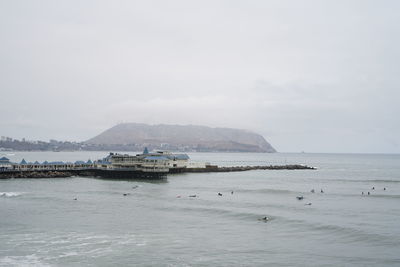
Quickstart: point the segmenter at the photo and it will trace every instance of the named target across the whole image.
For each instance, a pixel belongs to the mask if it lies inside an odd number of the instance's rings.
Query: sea
[[[117,180],[85,177],[29,179],[10,179],[0,180],[0,266],[400,266],[400,155],[368,154],[257,153],[188,153],[193,162],[206,162],[223,166],[302,164],[316,167],[316,170],[257,170],[241,172],[173,174],[162,180]],[[29,161],[69,161],[105,158],[106,152],[1,152],[0,156],[6,156],[16,163],[23,159]]]

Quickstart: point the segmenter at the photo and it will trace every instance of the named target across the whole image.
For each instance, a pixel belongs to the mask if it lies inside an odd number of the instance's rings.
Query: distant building
[[[5,170],[12,169],[13,165],[12,167],[12,164],[8,158],[4,157],[0,158],[0,170]]]
[[[126,154],[117,154],[111,153],[108,157],[97,163],[102,165],[107,163],[107,166],[101,166],[116,169],[123,169],[130,168],[146,172],[167,172],[171,170],[176,171],[180,169],[186,168],[188,166],[189,156],[185,154],[174,154],[169,152],[161,151],[150,153],[144,149],[148,153],[138,154],[134,156]]]

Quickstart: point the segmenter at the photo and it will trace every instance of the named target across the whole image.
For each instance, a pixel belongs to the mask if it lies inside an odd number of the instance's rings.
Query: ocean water
[[[0,180],[0,266],[400,266],[400,155],[324,154],[292,154],[192,153],[192,161],[205,162],[226,166],[300,163],[318,167],[318,170],[267,170],[226,173],[205,173],[169,175],[167,179],[158,181],[113,180],[80,177],[49,179],[16,179]],[[106,155],[102,152],[11,152],[7,156],[14,161],[57,160],[79,160],[96,159]],[[267,222],[259,220],[266,216],[270,218]],[[298,200],[296,196],[304,196],[304,200]]]

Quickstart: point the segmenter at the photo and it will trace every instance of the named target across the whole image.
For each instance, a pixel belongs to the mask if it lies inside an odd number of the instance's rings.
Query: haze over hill
[[[227,128],[213,128],[204,126],[184,125],[167,125],[163,124],[157,125],[151,125],[136,123],[123,123],[115,126],[107,130],[95,137],[85,142],[89,144],[104,145],[139,144],[144,144],[152,148],[162,148],[174,150],[216,151],[221,152],[276,152],[276,150],[259,134],[244,130]]]

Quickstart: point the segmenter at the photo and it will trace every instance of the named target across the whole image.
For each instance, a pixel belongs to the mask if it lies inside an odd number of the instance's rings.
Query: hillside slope
[[[95,137],[85,142],[89,144],[105,145],[128,144],[145,144],[150,147],[157,148],[163,147],[175,149],[183,149],[199,151],[240,152],[277,152],[261,135],[244,130],[225,128],[212,128],[204,126],[183,125],[151,125],[135,123],[123,123],[115,126],[107,130]]]

